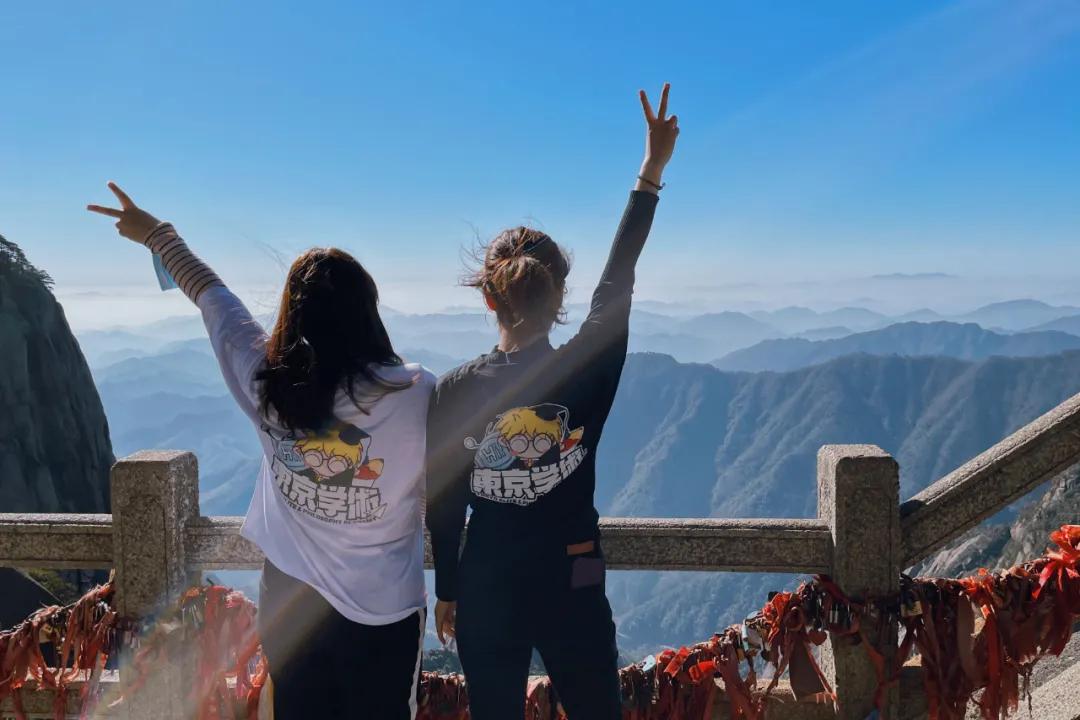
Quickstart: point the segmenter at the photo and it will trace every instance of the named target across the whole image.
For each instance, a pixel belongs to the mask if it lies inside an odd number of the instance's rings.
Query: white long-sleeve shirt
[[[395,622],[426,606],[422,560],[422,518],[427,410],[435,379],[429,371],[416,364],[372,367],[373,372],[390,383],[412,385],[393,392],[379,391],[358,380],[354,393],[359,405],[341,389],[335,403],[335,420],[321,433],[291,432],[261,412],[255,373],[265,365],[267,334],[239,299],[186,246],[170,225],[163,224],[149,235],[146,245],[162,255],[164,265],[201,310],[212,346],[231,394],[256,428],[263,450],[263,462],[241,533],[261,548],[270,562],[289,575],[313,587],[342,615],[357,622],[376,626]]]

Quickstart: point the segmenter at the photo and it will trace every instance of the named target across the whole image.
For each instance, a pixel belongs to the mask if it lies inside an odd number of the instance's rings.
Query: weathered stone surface
[[[900,509],[903,544],[902,561],[904,567],[911,566],[965,531],[1024,495],[1080,459],[1080,394],[1069,399],[939,480],[903,504]]]
[[[603,546],[609,567],[620,569],[812,573],[829,572],[831,540],[827,526],[815,520],[771,519],[724,520],[708,519],[602,518],[600,523]]]
[[[609,566],[614,569],[814,573],[830,571],[831,537],[828,527],[815,520],[787,520],[765,519],[740,520],[696,519],[602,518],[600,524],[603,543]],[[262,566],[263,556],[259,549],[238,535],[242,520],[237,517],[201,518],[187,526],[188,561],[191,567],[202,569],[256,569]],[[426,565],[431,566],[430,541],[425,535]]]
[[[244,569],[253,570],[262,568],[264,556],[260,548],[239,535],[243,521],[243,517],[227,516],[200,517],[188,525],[186,539],[189,568],[201,570]]]
[[[835,720],[836,716],[831,705],[819,703],[800,702],[796,700],[790,688],[790,684],[785,680],[781,680],[770,696],[767,711],[767,720]],[[712,717],[716,720],[728,720],[732,717],[730,704],[725,695],[721,694],[715,705]],[[723,682],[718,682],[721,687]]]
[[[118,461],[112,470],[111,487],[113,506],[114,553],[117,589],[117,609],[122,615],[151,616],[186,587],[186,526],[198,516],[198,475],[196,458],[192,453],[176,451],[142,451]]]
[[[833,539],[832,577],[850,597],[858,599],[888,595],[898,591],[900,574],[899,473],[896,461],[875,445],[829,445],[821,448],[818,454],[818,516],[830,528]],[[840,699],[840,720],[862,720],[873,709],[878,680],[874,667],[868,660],[865,648],[851,643],[849,638],[831,638],[821,652],[821,667]],[[886,658],[885,676],[892,676],[896,669],[897,625],[892,622],[880,632],[872,619],[864,615],[861,620],[866,635]],[[887,693],[888,717],[895,716],[898,691],[895,686]]]
[[[54,704],[56,700],[56,692],[48,688],[40,688],[35,680],[29,680],[19,692],[25,712],[30,720],[51,720],[54,716]],[[92,717],[96,720],[108,719],[120,717],[119,711],[109,708],[109,703],[117,697],[118,677],[115,671],[107,670],[102,673],[101,678],[102,700]],[[85,681],[81,679],[75,679],[69,683],[69,691],[65,700],[65,717],[74,719],[79,717],[81,702],[80,694]],[[0,703],[0,719],[16,718],[10,696]]]
[[[925,690],[925,686],[922,668],[918,662],[910,662],[901,668],[899,683],[899,720],[925,720],[927,716],[927,709],[928,705]]]
[[[1030,716],[1025,708],[1026,702],[1021,698],[1019,712],[1012,716],[1018,719],[1028,717],[1038,720],[1080,720],[1080,665],[1074,652],[1080,646],[1075,635],[1073,640],[1060,657],[1046,656],[1036,664],[1032,676],[1032,699]],[[908,661],[902,669],[900,681],[901,704],[899,720],[927,720],[928,712],[920,659],[917,655]],[[969,702],[965,718],[969,720],[980,720],[981,714],[975,702]]]
[[[197,460],[192,453],[173,451],[142,451],[117,462],[111,476],[114,529],[114,560],[116,572],[116,608],[120,614],[141,617],[151,616],[176,598],[189,584],[186,557],[187,527],[199,516]],[[185,717],[185,663],[178,667],[162,666],[124,703],[129,719],[172,720]],[[126,688],[132,680],[130,665],[121,659],[121,685]]]
[[[787,682],[782,679],[771,695],[768,710],[768,720],[833,720],[835,715],[830,705],[796,701]],[[36,720],[39,715],[43,718],[51,718],[55,692],[48,689],[38,689],[32,681],[22,692],[23,703],[32,720]],[[121,707],[109,708],[109,702],[117,697],[119,685],[115,672],[106,672],[102,679],[103,699],[93,717],[104,719],[123,717]],[[66,704],[68,717],[78,718],[79,704],[78,692],[82,683],[76,680],[71,687],[73,692],[69,693]],[[722,691],[714,706],[713,719],[718,720],[730,720],[730,705]],[[0,717],[7,717],[2,713],[11,712],[10,699],[0,704]]]
[[[112,567],[113,545],[112,516],[107,514],[12,514],[0,514],[0,566],[30,568],[77,569],[107,569]]]
[[[1033,692],[1031,716],[1040,720],[1080,720],[1080,663],[1076,663],[1062,672],[1052,680]]]

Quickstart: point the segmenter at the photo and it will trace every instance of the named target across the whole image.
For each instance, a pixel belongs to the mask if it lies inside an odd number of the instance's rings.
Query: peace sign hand
[[[644,90],[638,91],[647,124],[646,151],[645,160],[642,167],[642,176],[659,183],[659,177],[672,155],[679,132],[677,115],[667,116],[667,111],[670,83],[666,83],[663,88],[658,113],[654,114],[653,109]]]
[[[145,243],[147,237],[153,229],[160,224],[158,219],[135,205],[129,196],[111,180],[107,185],[120,202],[121,210],[92,204],[87,206],[87,210],[118,219],[115,225],[122,236],[141,244]]]

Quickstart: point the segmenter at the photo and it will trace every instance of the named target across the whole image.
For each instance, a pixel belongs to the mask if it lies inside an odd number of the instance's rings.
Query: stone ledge
[[[30,720],[52,720],[56,692],[51,689],[39,689],[36,681],[29,680],[20,692],[24,708]],[[95,720],[99,718],[121,718],[119,711],[111,709],[107,706],[115,696],[115,691],[118,686],[118,673],[114,670],[107,670],[102,673],[101,684],[103,689],[102,700],[93,716]],[[69,683],[69,690],[65,705],[65,710],[67,718],[78,718],[80,706],[80,692],[85,683],[83,680],[76,679]],[[11,698],[0,701],[0,718],[15,718]]]
[[[112,519],[110,514],[21,514],[0,514],[0,565],[11,567],[64,569],[107,569],[112,567],[113,548]]]
[[[601,518],[600,529],[609,566],[614,569],[633,569],[742,572],[827,573],[831,564],[832,553],[831,536],[827,527],[816,520],[795,519],[705,519]]]
[[[260,549],[239,534],[244,518],[237,516],[212,516],[202,517],[188,525],[186,537],[186,555],[189,568],[202,570],[237,569],[256,570],[262,568],[264,556]]]
[[[1080,395],[1075,395],[931,485],[901,505],[902,563],[907,568],[923,559],[946,543],[1021,497],[1080,459]]]
[[[600,525],[610,566],[615,569],[810,573],[827,572],[831,561],[831,540],[827,527],[813,519],[745,519],[602,518]],[[0,566],[73,569],[106,569],[113,566],[113,532],[111,515],[23,514],[0,514]],[[185,540],[188,565],[193,570],[260,569],[264,558],[260,550],[238,534],[243,521],[239,516],[200,517],[187,526]],[[430,550],[428,542],[426,562],[430,568]]]
[[[835,720],[835,713],[830,705],[796,701],[788,683],[782,680],[771,695],[768,711],[768,720]],[[30,720],[51,719],[55,692],[47,689],[40,690],[31,681],[22,692],[22,699]],[[108,671],[102,676],[103,699],[94,715],[95,718],[119,718],[123,716],[120,708],[110,709],[108,704],[118,685],[116,671]],[[70,684],[71,691],[67,699],[66,712],[70,718],[78,718],[80,680]],[[714,707],[713,719],[718,720],[728,720],[730,716],[729,705],[722,693]],[[0,717],[5,718],[12,713],[11,700],[0,701]]]
[[[600,526],[608,563],[612,569],[811,573],[828,572],[831,559],[831,537],[827,528],[815,520],[751,519],[747,520],[644,518],[601,518]],[[199,569],[259,569],[264,557],[259,549],[239,535],[242,517],[203,517],[188,526],[186,540],[189,566]],[[430,545],[425,537],[426,565],[431,566]]]

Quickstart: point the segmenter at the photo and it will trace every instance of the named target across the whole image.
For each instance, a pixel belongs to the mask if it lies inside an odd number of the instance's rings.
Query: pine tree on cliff
[[[32,265],[19,247],[12,242],[0,235],[0,279],[14,283],[44,286],[51,289],[53,285],[52,278],[45,272]]]

